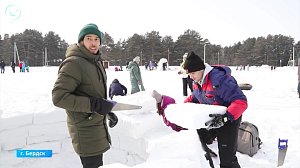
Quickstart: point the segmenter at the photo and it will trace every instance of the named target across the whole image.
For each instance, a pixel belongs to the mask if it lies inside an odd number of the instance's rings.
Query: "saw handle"
[[[280,150],[287,148],[288,147],[287,142],[288,144],[288,139],[280,139],[279,137],[278,145],[278,149],[282,149]]]

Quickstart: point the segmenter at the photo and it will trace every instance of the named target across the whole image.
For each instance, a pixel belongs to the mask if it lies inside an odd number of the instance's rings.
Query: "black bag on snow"
[[[253,124],[249,122],[245,121],[243,122],[241,122],[238,133],[238,140],[237,145],[238,143],[237,151],[241,153],[246,154],[252,157],[253,155],[257,153],[257,151],[261,148],[261,144],[262,144],[261,140],[259,137],[259,132],[257,127]]]

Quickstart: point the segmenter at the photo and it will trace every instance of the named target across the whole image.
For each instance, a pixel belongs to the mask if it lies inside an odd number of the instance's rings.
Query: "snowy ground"
[[[66,126],[66,115],[64,111],[53,106],[51,99],[51,92],[57,73],[57,67],[32,67],[29,73],[14,73],[6,66],[6,73],[0,75],[0,168],[36,168],[40,167],[53,168],[81,168],[80,160],[73,150]],[[183,101],[181,79],[177,72],[177,67],[172,67],[167,71],[146,71],[141,67],[144,84],[146,91],[124,97],[116,97],[114,100],[143,105],[142,110],[118,112],[119,122],[117,126],[110,130],[113,142],[112,149],[104,154],[104,163],[106,168],[123,168],[130,167],[141,168],[166,167],[179,168],[210,167],[205,159],[196,132],[192,130],[178,132],[174,132],[163,124],[162,120],[155,112],[155,101],[149,96],[149,92],[155,89],[164,94],[175,98],[177,102]],[[236,154],[243,168],[266,168],[277,167],[278,143],[278,138],[288,139],[288,151],[283,168],[298,167],[300,162],[300,100],[297,94],[297,68],[287,67],[281,67],[273,71],[265,67],[250,67],[250,71],[237,71],[232,67],[232,73],[239,83],[249,83],[253,85],[253,89],[249,91],[244,91],[248,99],[249,107],[243,115],[243,120],[251,122],[258,126],[263,144],[262,149],[252,157],[240,153]],[[52,158],[16,158],[17,149],[45,149],[52,150],[53,154]],[[109,84],[115,77],[127,87],[130,94],[129,71],[114,72],[114,66],[107,70]],[[209,147],[217,152],[217,141]],[[219,159],[214,159],[215,166],[218,167]]]

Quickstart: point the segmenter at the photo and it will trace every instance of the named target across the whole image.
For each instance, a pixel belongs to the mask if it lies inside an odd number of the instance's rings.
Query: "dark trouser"
[[[80,155],[81,162],[83,166],[83,168],[97,168],[101,166],[103,166],[103,154],[100,154],[100,155],[85,157],[81,157]]]
[[[193,89],[192,90],[193,86],[192,87],[193,83],[192,78],[191,80],[188,76],[188,78],[182,78],[183,84],[183,95],[186,96],[187,96],[187,87],[188,85],[192,93]]]
[[[239,119],[233,122],[228,121],[224,126],[219,128],[220,129],[216,129],[217,135],[218,145],[220,161],[220,168],[240,168],[236,155],[237,148],[237,144],[238,130],[241,120],[242,117],[239,118]]]

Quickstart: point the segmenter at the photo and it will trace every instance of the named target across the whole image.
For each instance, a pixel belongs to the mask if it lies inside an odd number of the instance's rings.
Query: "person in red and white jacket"
[[[223,66],[211,66],[204,63],[200,57],[193,52],[189,52],[184,65],[184,68],[193,80],[194,81],[193,92],[184,102],[189,102],[216,105],[222,105],[227,107],[227,111],[225,115],[221,116],[216,116],[209,127],[216,128],[211,130],[215,132],[217,137],[220,161],[220,168],[240,168],[236,155],[237,145],[238,130],[241,120],[243,112],[247,109],[248,106],[246,97],[241,90],[233,76],[231,76],[231,71],[229,67]]]
[[[211,66],[208,64],[204,63],[202,59],[192,51],[188,53],[188,54],[183,67],[194,82],[192,94],[185,99],[184,103],[196,103],[214,105],[220,105],[228,107],[225,115],[216,115],[210,122],[206,129],[208,135],[207,139],[212,142],[205,142],[208,144],[212,143],[215,136],[217,137],[220,161],[220,168],[240,168],[236,155],[237,147],[238,129],[241,122],[243,112],[247,109],[248,106],[247,99],[238,85],[235,79],[231,74],[230,68],[225,66]],[[172,127],[173,130],[178,131],[186,129],[179,126],[174,123],[170,123],[164,115],[164,109],[170,104],[175,103],[175,99],[160,94],[155,91],[152,96],[155,98],[158,104],[158,109],[159,113],[163,118],[166,125]],[[205,129],[197,129],[199,136]]]

